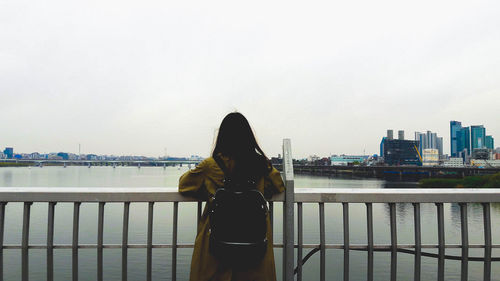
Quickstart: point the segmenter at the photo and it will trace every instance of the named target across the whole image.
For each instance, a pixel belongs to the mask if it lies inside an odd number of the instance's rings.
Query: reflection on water
[[[471,248],[468,253],[471,258],[465,261],[444,259],[437,249],[425,249],[421,252],[437,254],[438,258],[399,252],[326,250],[326,280],[484,280],[500,280],[500,262],[473,261],[473,257],[482,257],[489,253],[479,248]],[[187,169],[168,168],[98,167],[46,167],[42,168],[0,168],[0,186],[35,186],[58,187],[64,186],[111,187],[176,186],[181,173]],[[70,280],[72,276],[73,251],[69,249],[55,249],[49,257],[46,250],[29,249],[29,260],[23,261],[30,266],[29,276],[31,280],[47,280],[47,265],[54,264],[53,280]],[[311,187],[348,188],[391,188],[414,187],[416,183],[391,182],[375,179],[349,179],[297,175],[295,188]],[[172,242],[172,227],[173,203],[154,203],[153,244],[165,244]],[[104,217],[104,244],[120,244],[122,237],[123,203],[106,203]],[[97,243],[98,203],[83,203],[80,208],[79,242],[83,244]],[[130,207],[129,230],[129,244],[146,243],[148,203],[131,203]],[[55,210],[54,244],[71,244],[73,203],[57,203]],[[396,216],[397,241],[401,244],[414,244],[414,206],[406,204],[395,204]],[[365,204],[349,204],[350,245],[367,244],[367,221]],[[343,244],[342,204],[325,204],[325,214],[326,244]],[[21,244],[23,204],[9,203],[6,208],[4,244]],[[373,232],[375,244],[390,245],[390,210],[388,204],[373,204]],[[31,206],[30,244],[46,244],[48,203],[36,203]],[[456,204],[444,204],[443,213],[446,244],[461,244],[461,223],[460,206]],[[196,219],[196,203],[184,203],[179,205],[179,243],[193,243],[195,237]],[[436,204],[420,204],[422,244],[437,244],[438,233]],[[78,265],[79,280],[95,280],[100,270],[96,262],[102,255],[95,249],[78,249]],[[319,227],[318,204],[304,202],[304,244],[319,244]],[[483,211],[481,204],[468,204],[467,211],[470,244],[484,244]],[[152,252],[152,280],[171,280],[171,249],[155,248]],[[122,275],[122,250],[105,248],[102,253],[104,280],[120,280]],[[128,249],[127,280],[146,280],[146,249]],[[21,280],[22,259],[20,250],[4,249],[3,268],[4,280]],[[192,249],[178,249],[177,272],[178,280],[188,280]],[[320,255],[315,253],[303,267],[304,280],[319,280]],[[493,244],[500,244],[500,204],[491,204],[491,211]],[[282,205],[275,202],[275,215],[274,235],[276,244],[282,242]],[[275,249],[278,278],[281,279],[281,249]],[[448,248],[443,253],[452,256],[461,256],[461,248]],[[495,248],[490,254],[494,257],[500,256],[500,249]]]

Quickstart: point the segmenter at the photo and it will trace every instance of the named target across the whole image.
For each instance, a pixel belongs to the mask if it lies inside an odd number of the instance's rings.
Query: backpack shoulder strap
[[[217,190],[221,188],[225,188],[226,186],[226,182],[228,179],[228,174],[227,169],[225,165],[223,160],[217,155],[216,155],[213,157],[215,161],[221,170],[223,171],[224,177],[223,185],[221,186],[217,186]]]
[[[215,161],[219,167],[223,172],[226,177],[227,171],[227,169],[222,159],[217,155],[216,155],[213,157]]]

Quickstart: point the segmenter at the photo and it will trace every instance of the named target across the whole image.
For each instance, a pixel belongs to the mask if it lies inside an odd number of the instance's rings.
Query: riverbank
[[[475,176],[471,176],[465,177],[461,179],[437,179],[439,178],[424,179],[420,180],[418,187],[425,188],[500,188],[500,172],[492,175]]]
[[[31,166],[35,165],[33,163],[23,162],[18,162],[20,163],[14,162],[0,162],[0,167],[24,167]]]

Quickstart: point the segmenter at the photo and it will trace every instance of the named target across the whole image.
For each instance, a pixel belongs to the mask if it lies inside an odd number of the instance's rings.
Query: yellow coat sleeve
[[[204,183],[206,176],[206,169],[207,163],[205,159],[194,168],[188,171],[181,176],[179,180],[179,192],[184,195],[195,197],[202,199],[204,193],[206,193]]]
[[[273,167],[271,172],[269,174],[265,179],[264,194],[266,198],[268,198],[272,197],[272,195],[280,193],[284,191],[285,189],[284,183],[282,179],[281,175],[279,171]]]

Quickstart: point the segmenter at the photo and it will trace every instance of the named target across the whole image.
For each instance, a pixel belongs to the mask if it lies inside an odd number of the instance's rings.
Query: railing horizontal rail
[[[356,250],[364,250],[369,249],[369,246],[365,244],[351,244],[347,249]],[[345,249],[344,244],[325,244],[325,249]],[[393,247],[389,244],[385,245],[380,244],[372,246],[374,250],[389,250]],[[79,244],[78,249],[94,249],[100,247],[96,244]],[[122,249],[122,244],[103,244],[102,248],[111,249]],[[55,249],[70,249],[74,246],[70,244],[56,244],[52,247]],[[30,249],[46,249],[48,245],[38,244],[31,244],[27,247]],[[193,248],[195,244],[189,243],[178,243],[175,248]],[[410,249],[415,248],[415,244],[398,244],[397,249]],[[147,248],[148,244],[128,244],[127,248],[131,249],[136,248]],[[151,248],[172,248],[173,244],[153,244]],[[438,249],[440,245],[434,244],[423,244],[420,248],[434,249]],[[22,249],[22,245],[12,245],[6,244],[2,247],[5,249]],[[320,247],[320,244],[302,244],[301,247],[311,249]],[[461,244],[445,244],[445,248],[457,249],[462,248]],[[480,249],[485,248],[485,245],[477,244],[471,244],[467,247]],[[283,248],[283,244],[273,244],[273,248]],[[490,246],[493,248],[500,248],[500,244],[495,244]],[[294,248],[298,248],[298,244],[294,244]]]
[[[500,188],[468,189],[444,189],[440,188],[424,189],[376,189],[372,188],[362,189],[336,188],[296,188],[294,202],[315,203],[325,202],[336,203],[441,203],[489,203],[500,202]],[[1,187],[0,192],[0,202],[197,202],[198,199],[182,195],[174,187],[135,187],[131,188],[63,187],[54,188],[42,187]],[[284,198],[284,194],[278,194],[269,201],[282,202]]]

